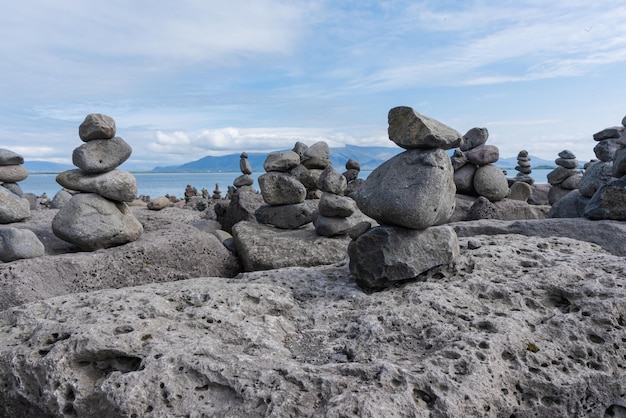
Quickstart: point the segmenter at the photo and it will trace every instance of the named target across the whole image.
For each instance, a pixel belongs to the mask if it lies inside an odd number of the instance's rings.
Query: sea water
[[[133,174],[138,182],[138,195],[149,196],[153,198],[166,195],[179,197],[183,197],[186,186],[191,185],[200,193],[202,188],[206,188],[211,196],[217,184],[224,197],[229,187],[241,173],[233,172],[199,172],[177,173],[163,173],[142,172]],[[40,197],[44,192],[51,199],[62,187],[55,181],[57,174],[53,173],[32,173],[26,179],[19,183],[25,193],[32,193]],[[538,169],[532,171],[531,175],[537,183],[547,183],[547,174],[553,169]],[[258,190],[258,178],[263,172],[251,174],[254,181],[254,186]],[[372,171],[363,171],[359,174],[359,178],[365,179]],[[515,174],[515,170],[509,170],[513,175],[509,174],[512,178]]]

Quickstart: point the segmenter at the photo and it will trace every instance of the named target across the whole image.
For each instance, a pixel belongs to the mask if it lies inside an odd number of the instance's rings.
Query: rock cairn
[[[24,193],[18,183],[28,177],[28,170],[23,166],[24,160],[22,156],[8,149],[0,149],[0,224],[7,224],[21,221],[30,217],[30,202],[24,198]]]
[[[358,178],[361,168],[361,166],[359,162],[351,158],[345,164],[346,171],[343,174],[347,182],[347,186],[345,191],[345,195],[349,196],[356,192],[362,185],[364,180]]]
[[[244,187],[252,187],[254,181],[251,175],[253,173],[251,165],[248,159],[248,154],[244,151],[240,156],[240,171],[243,173],[235,179],[233,183],[234,187],[238,189]],[[216,187],[217,190],[217,184]]]
[[[518,172],[513,179],[513,183],[516,182],[523,182],[533,186],[534,180],[531,176],[532,171],[531,162],[530,164],[531,158],[526,150],[523,150],[518,153],[517,160],[517,165],[514,169]]]
[[[458,193],[471,196],[483,196],[492,202],[499,201],[507,197],[509,193],[508,181],[501,169],[493,164],[499,160],[499,150],[496,146],[486,144],[489,135],[487,128],[471,128],[462,138],[460,149],[456,150],[452,157],[452,164],[454,168],[454,181]]]
[[[215,186],[215,188],[212,195],[212,199],[217,200],[218,200],[222,198],[218,183],[216,183]]]
[[[461,134],[446,125],[418,113],[409,107],[397,107],[389,110],[388,121],[389,125],[388,132],[390,140],[406,150],[377,167],[367,178],[355,196],[358,207],[364,214],[374,219],[381,225],[367,230],[351,242],[348,249],[350,271],[360,286],[371,289],[380,289],[397,282],[415,278],[425,271],[437,266],[450,263],[460,252],[457,236],[451,227],[441,225],[448,221],[454,210],[456,202],[456,191],[451,160],[446,151],[459,146],[462,140]]]
[[[318,186],[322,193],[318,206],[318,216],[314,219],[314,224],[317,234],[321,236],[331,237],[338,235],[347,234],[354,225],[348,218],[353,215],[356,209],[356,204],[353,199],[344,195],[347,185],[347,181],[346,177],[335,170],[332,166],[328,166],[321,175],[318,181]]]
[[[555,161],[557,167],[547,175],[548,183],[552,186],[548,194],[549,205],[551,205],[566,195],[571,191],[577,188],[582,178],[582,173],[577,170],[578,162],[574,153],[568,150],[563,150],[558,155],[558,157]]]
[[[85,143],[73,151],[72,161],[79,168],[60,173],[55,180],[64,188],[81,192],[74,195],[59,211],[52,221],[53,233],[60,238],[73,244],[84,252],[120,245],[137,240],[143,231],[142,225],[133,215],[126,202],[132,202],[137,196],[137,181],[131,173],[116,168],[131,156],[132,148],[121,138],[115,136],[116,130],[115,122],[111,117],[100,114],[89,114],[79,128],[79,137]]]

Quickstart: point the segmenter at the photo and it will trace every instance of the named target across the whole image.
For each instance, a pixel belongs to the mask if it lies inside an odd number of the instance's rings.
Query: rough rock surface
[[[465,240],[455,266],[431,270],[417,281],[369,295],[360,290],[349,275],[347,264],[314,268],[294,268],[244,274],[235,279],[205,278],[64,296],[0,312],[0,415],[10,417],[137,416],[416,417],[616,417],[626,412],[626,376],[624,336],[626,296],[624,258],[609,255],[592,244],[560,238],[539,239],[510,235],[477,238],[481,247],[470,251]]]
[[[406,149],[423,148],[433,148],[450,149],[458,147],[462,141],[462,135],[454,129],[436,120],[420,114],[410,107],[400,106],[391,109],[388,114],[388,131],[389,139],[401,147]]]
[[[53,209],[34,211],[28,221],[11,225],[16,228],[25,228],[33,231],[45,247],[46,256],[27,260],[19,260],[0,265],[0,310],[16,305],[70,293],[90,291],[106,288],[117,288],[155,282],[171,281],[206,276],[232,277],[240,272],[238,259],[213,236],[194,228],[192,224],[201,220],[200,212],[173,208],[167,208],[157,212],[142,208],[133,208],[132,212],[144,226],[144,233],[137,241],[118,247],[87,253],[76,252],[76,247],[56,237],[51,230],[52,219],[58,211]]]

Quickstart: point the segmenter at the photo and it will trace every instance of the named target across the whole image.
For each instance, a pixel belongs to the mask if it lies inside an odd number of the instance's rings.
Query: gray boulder
[[[233,185],[237,188],[239,188],[247,186],[252,186],[254,183],[254,179],[248,174],[243,174],[239,176],[233,181]]]
[[[287,151],[285,152],[280,152],[270,153],[266,158],[264,165],[264,170],[268,172],[273,171],[286,172],[294,168],[300,164],[300,155],[293,151]]]
[[[465,220],[492,219],[498,219],[498,210],[495,204],[483,196],[479,196],[469,210],[466,215]]]
[[[81,250],[89,251],[121,245],[137,240],[143,231],[143,226],[132,213],[125,203],[112,201],[93,193],[82,193],[74,196],[55,216],[52,222],[52,230],[56,236],[75,245]]]
[[[21,165],[0,165],[0,183],[14,183],[19,182],[27,178],[29,173],[25,167]]]
[[[260,223],[273,225],[282,229],[296,229],[313,221],[315,212],[317,208],[316,201],[308,200],[304,202],[294,204],[271,206],[273,205],[264,205],[259,207],[255,213],[256,220]]]
[[[585,217],[592,219],[608,219],[622,221],[626,221],[626,175],[621,178],[610,182],[600,187],[586,205],[584,213]]]
[[[68,189],[90,193],[95,193],[105,198],[116,201],[131,202],[137,198],[137,183],[135,177],[129,172],[121,170],[114,170],[98,174],[87,174],[78,169],[63,172],[57,175],[56,180],[60,185]]]
[[[73,163],[85,173],[90,174],[107,172],[116,168],[128,159],[132,152],[132,148],[120,137],[114,137],[110,139],[98,139],[89,141],[74,149],[72,156]]]
[[[50,206],[53,209],[59,209],[69,202],[73,195],[68,190],[62,189],[61,189],[54,196]]]
[[[488,164],[479,167],[476,171],[473,180],[474,189],[478,195],[483,196],[493,202],[501,200],[507,197],[509,193],[508,181],[502,170],[498,167],[492,164]]]
[[[20,185],[18,183],[10,182],[8,183],[1,183],[0,185],[11,192],[20,197],[24,197],[24,192]]]
[[[165,196],[161,196],[150,200],[147,204],[147,209],[157,211],[162,210],[170,206],[171,202],[169,198]]]
[[[463,140],[460,146],[460,151],[467,151],[477,147],[486,143],[489,135],[487,128],[480,128],[476,127],[471,129],[463,136]]]
[[[0,148],[0,166],[13,165],[20,165],[24,163],[24,159],[21,155],[14,152],[8,149]]]
[[[0,224],[6,224],[21,221],[29,217],[31,213],[30,208],[30,202],[26,199],[20,197],[3,187],[0,187]]]
[[[569,177],[576,174],[577,170],[559,166],[551,171],[547,176],[548,183],[554,186],[557,186]]]
[[[372,172],[354,195],[357,205],[364,214],[383,224],[401,226],[413,229],[422,229],[447,222],[454,210],[456,189],[450,159],[443,149],[412,149],[398,154],[379,166]]]
[[[45,247],[37,237],[34,232],[26,229],[20,229],[12,227],[0,227],[0,260],[4,262],[10,262],[21,259],[28,259],[45,256]]]
[[[614,179],[612,176],[613,164],[610,162],[596,162],[588,167],[578,185],[578,189],[583,196],[592,197],[595,193],[602,185],[606,184]]]
[[[280,172],[267,172],[258,178],[259,185],[261,189],[261,193],[265,202],[271,205],[280,205],[300,203],[304,201],[306,197],[306,189],[302,183],[297,179],[289,174]]]
[[[88,114],[79,127],[79,137],[85,142],[100,139],[109,139],[114,137],[116,132],[116,128],[114,119],[106,115],[100,114]]]
[[[525,182],[518,182],[513,183],[510,188],[510,192],[508,196],[509,199],[522,201],[527,202],[531,195],[533,191],[533,187],[529,184]]]
[[[389,139],[404,149],[427,148],[440,148],[445,150],[455,148],[461,144],[462,136],[459,132],[447,126],[436,120],[420,114],[410,107],[403,106],[392,108],[388,114],[388,131]]]
[[[324,192],[319,202],[319,212],[322,216],[334,218],[349,217],[356,211],[356,202],[351,198],[327,192]]]
[[[380,226],[370,229],[351,242],[348,248],[350,271],[359,285],[363,288],[377,290],[388,287],[393,284],[416,278],[421,274],[434,267],[451,263],[460,252],[457,236],[453,229],[447,226],[432,227],[417,231],[404,228]]]

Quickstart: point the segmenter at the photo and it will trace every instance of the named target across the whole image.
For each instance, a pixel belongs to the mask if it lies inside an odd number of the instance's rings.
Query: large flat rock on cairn
[[[236,279],[203,278],[62,296],[0,312],[0,416],[287,416],[506,417],[624,416],[626,409],[626,346],[625,258],[609,254],[596,245],[566,238],[541,238],[516,235],[473,236],[483,246],[469,251],[467,238],[460,238],[461,253],[453,265],[432,270],[413,282],[368,295],[359,289],[349,275],[347,263],[313,268],[296,267],[240,274]]]
[[[35,232],[46,248],[46,256],[0,264],[0,310],[25,303],[70,293],[84,292],[107,288],[118,288],[156,282],[162,282],[206,276],[233,277],[240,271],[239,260],[214,236],[198,230],[190,224],[200,220],[200,212],[170,208],[158,212],[135,208],[132,212],[144,226],[144,232],[138,240],[121,246],[92,252],[80,252],[71,244],[57,238],[51,230],[52,219],[58,210],[48,210],[32,211],[31,217],[23,222],[10,225],[17,228],[26,228]]]

